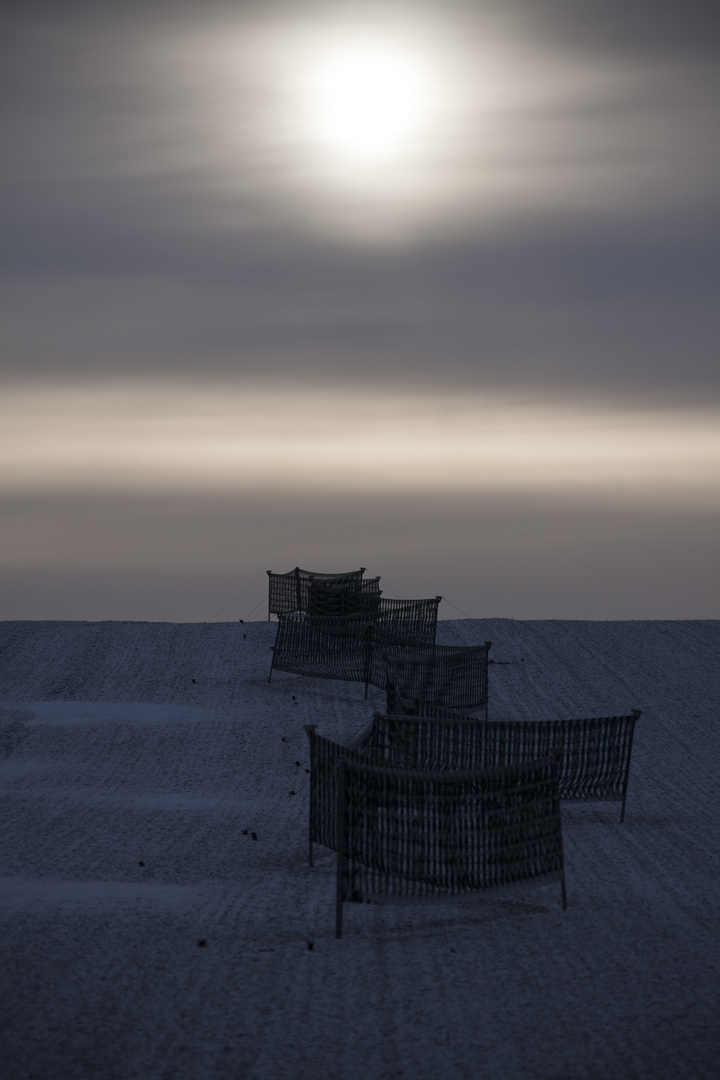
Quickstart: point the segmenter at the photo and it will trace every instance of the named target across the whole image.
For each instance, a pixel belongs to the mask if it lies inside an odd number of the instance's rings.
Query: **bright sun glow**
[[[358,157],[375,157],[398,151],[416,131],[421,121],[423,96],[420,73],[409,59],[393,52],[369,48],[341,56],[329,63],[319,77],[319,120],[322,135],[340,150]]]

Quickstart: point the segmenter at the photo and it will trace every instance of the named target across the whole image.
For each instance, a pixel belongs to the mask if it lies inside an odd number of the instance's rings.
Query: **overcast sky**
[[[362,564],[406,596],[447,595],[441,615],[594,618],[699,618],[720,616],[720,302],[720,7],[701,0],[512,0],[466,3],[87,2],[19,0],[2,8],[2,397],[0,401],[0,598],[3,618],[205,619],[262,617],[263,580],[232,599],[267,569],[347,570]]]

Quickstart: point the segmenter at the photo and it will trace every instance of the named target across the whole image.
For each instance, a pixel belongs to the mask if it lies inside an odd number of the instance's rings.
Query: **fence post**
[[[346,764],[344,759],[340,759],[337,766],[337,806],[336,829],[337,865],[336,898],[336,927],[335,936],[337,940],[342,937],[343,872],[346,813],[345,799],[346,785],[345,769]]]

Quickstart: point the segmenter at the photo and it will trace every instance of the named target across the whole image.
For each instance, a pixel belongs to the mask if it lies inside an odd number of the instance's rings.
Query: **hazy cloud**
[[[0,116],[4,131],[0,314],[5,395],[5,504],[14,562],[6,579],[12,610],[44,611],[33,580],[77,618],[113,600],[119,613],[134,573],[138,605],[157,579],[157,551],[178,551],[175,524],[181,519],[188,546],[145,617],[204,617],[197,605],[174,600],[183,574],[204,595],[269,558],[278,570],[299,563],[366,564],[404,579],[406,593],[443,591],[442,569],[452,563],[456,596],[475,573],[474,602],[498,615],[512,596],[518,614],[631,613],[633,596],[647,614],[704,613],[717,539],[714,428],[717,408],[720,262],[720,8],[702,0],[525,0],[412,3],[139,2],[12,0],[2,8]],[[366,155],[333,141],[320,115],[323,65],[378,42],[408,62],[424,103],[396,156]],[[641,431],[654,433],[654,481],[623,488],[619,472],[600,492],[585,461],[578,482],[516,484],[513,446],[487,420],[500,399],[517,419],[529,474],[559,447],[549,417],[574,417],[580,430],[557,451],[570,464],[582,461],[582,427],[601,414],[608,446],[616,429],[631,473]],[[355,464],[363,462],[363,430],[373,432],[365,462],[376,460],[391,432],[377,420],[393,409],[417,459],[398,471],[393,498],[365,493],[279,495],[288,429],[317,469],[351,438]],[[438,421],[448,400],[462,404],[479,482],[463,498],[435,489],[409,496],[403,484],[442,458],[450,475],[462,457],[458,431]],[[243,508],[233,503],[223,480],[241,443],[231,426],[247,422],[247,401],[266,436],[246,452],[277,458],[267,497],[244,490]],[[141,495],[142,453],[171,456],[177,438],[175,474],[189,445],[205,463],[183,497],[169,495],[160,474],[152,500]],[[113,462],[119,480],[113,498],[87,472],[117,431]],[[338,434],[317,410],[321,386],[333,417],[360,401],[368,412]],[[58,499],[55,470],[75,452],[81,483]],[[652,598],[671,578],[688,599],[666,610]],[[132,441],[153,407],[156,442]],[[215,391],[230,411],[214,419],[202,403]],[[420,400],[427,406],[417,433],[406,411]],[[122,522],[123,550],[109,540],[106,522]],[[94,584],[79,588],[78,575],[95,560]],[[291,418],[315,394],[302,431]],[[678,482],[662,484],[679,460],[687,470]],[[65,549],[78,552],[78,564],[63,563]],[[657,565],[641,554],[658,545]],[[583,567],[598,580],[581,587]],[[485,557],[498,574],[477,571]]]

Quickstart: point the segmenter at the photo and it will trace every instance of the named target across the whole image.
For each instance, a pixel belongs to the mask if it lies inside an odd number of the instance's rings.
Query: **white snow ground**
[[[10,1080],[270,1078],[564,1080],[715,1078],[720,1057],[720,984],[718,976],[720,689],[720,622],[530,622],[471,620],[439,624],[440,642],[494,641],[490,691],[494,717],[599,715],[644,709],[637,727],[626,822],[620,825],[618,804],[572,805],[563,810],[569,907],[561,911],[558,887],[505,897],[488,893],[459,903],[401,907],[345,906],[345,938],[334,940],[334,857],[318,848],[316,869],[306,866],[307,762],[305,722],[341,739],[357,734],[383,700],[376,690],[365,703],[361,685],[277,675],[266,685],[274,624],[0,623],[0,794],[0,939],[2,952],[0,1070]]]

